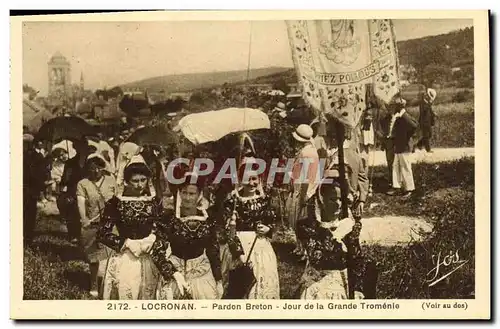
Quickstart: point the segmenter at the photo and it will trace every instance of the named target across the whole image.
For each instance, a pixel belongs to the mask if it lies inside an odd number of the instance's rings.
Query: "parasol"
[[[260,129],[270,129],[270,121],[266,113],[258,109],[246,108],[229,108],[221,110],[205,112],[187,115],[180,120],[178,125],[174,130],[180,130],[186,139],[195,145],[216,141],[229,134],[234,133]]]
[[[36,136],[37,140],[55,141],[62,140],[80,140],[87,136],[94,136],[98,133],[97,129],[81,118],[73,116],[64,116],[62,117],[58,117],[51,119],[41,126]]]

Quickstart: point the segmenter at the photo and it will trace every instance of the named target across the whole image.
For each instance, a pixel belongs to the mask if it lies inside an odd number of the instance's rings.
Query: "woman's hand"
[[[123,249],[128,249],[135,257],[139,257],[142,253],[142,248],[140,242],[140,241],[128,239],[125,242]]]
[[[154,234],[150,234],[148,237],[144,238],[141,242],[141,248],[142,252],[147,253],[149,253],[151,250],[155,241],[156,241],[156,237]]]
[[[251,268],[253,268],[253,265],[251,261],[250,262],[249,260],[247,264],[247,257],[244,254],[239,256],[239,260],[242,265],[246,265],[250,267]]]
[[[221,280],[219,281],[217,281],[216,284],[217,296],[218,294],[219,299],[222,299],[224,292],[224,288]]]
[[[190,291],[190,289],[189,285],[186,281],[183,275],[179,272],[175,272],[173,275],[173,276],[181,295],[184,295],[185,293]]]
[[[260,235],[265,235],[270,231],[270,227],[263,224],[260,224],[260,222],[257,226],[257,233]]]
[[[84,228],[88,227],[91,223],[89,218],[87,217],[81,219],[81,224],[82,228]]]

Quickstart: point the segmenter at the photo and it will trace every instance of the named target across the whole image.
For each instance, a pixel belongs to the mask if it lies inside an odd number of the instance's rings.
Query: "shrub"
[[[473,99],[474,96],[472,92],[466,89],[458,92],[454,95],[453,94],[452,102],[456,102],[461,103],[465,102],[471,99]]]
[[[69,281],[67,277],[69,268],[65,268],[65,263],[58,257],[52,257],[39,249],[34,249],[26,248],[24,252],[24,274],[23,278],[24,282],[24,300],[75,300],[88,299],[91,297],[79,286]],[[80,269],[77,273],[85,275],[84,271]]]
[[[434,218],[434,230],[426,236],[424,242],[414,242],[403,248],[399,247],[385,248],[375,247],[371,249],[369,255],[373,255],[383,269],[389,269],[389,273],[384,273],[379,286],[379,296],[383,298],[427,299],[434,298],[474,298],[474,267],[475,261],[474,234],[475,230],[474,209],[474,194],[457,188],[437,192],[426,201],[428,215]],[[458,266],[458,264],[454,264],[450,267],[441,266],[439,273],[434,279],[435,262],[440,254],[441,263],[446,255],[459,253],[460,259],[469,262],[445,279],[430,287],[432,282],[440,278]]]
[[[378,291],[378,298],[405,298],[409,299],[420,298],[471,298],[474,294],[474,266],[475,260],[474,243],[475,221],[474,182],[474,158],[466,158],[458,160],[437,164],[418,164],[415,168],[414,174],[419,188],[424,190],[426,196],[417,202],[409,202],[406,210],[401,207],[406,212],[399,215],[413,215],[424,216],[435,225],[431,233],[422,233],[422,242],[413,242],[407,245],[389,247],[376,245],[366,246],[364,250],[367,258],[375,261],[379,270]],[[461,259],[469,262],[444,280],[430,287],[426,279],[431,279],[434,275],[431,270],[435,267],[434,261],[440,252],[441,258],[457,251]],[[441,268],[436,280],[454,268]]]

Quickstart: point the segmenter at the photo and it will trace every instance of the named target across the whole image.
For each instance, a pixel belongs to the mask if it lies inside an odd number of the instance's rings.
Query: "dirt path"
[[[384,246],[392,246],[398,244],[406,244],[413,240],[418,241],[422,238],[419,232],[428,232],[432,231],[433,226],[422,219],[403,216],[385,216],[381,217],[365,218],[361,221],[363,226],[360,235],[360,242],[367,245],[378,244]]]
[[[413,163],[421,162],[430,163],[434,163],[455,160],[465,157],[474,156],[474,147],[470,148],[435,148],[432,153],[426,153],[425,151],[421,151],[417,150],[412,156]],[[379,150],[374,152],[374,166],[382,166],[386,165],[386,161],[385,152]]]

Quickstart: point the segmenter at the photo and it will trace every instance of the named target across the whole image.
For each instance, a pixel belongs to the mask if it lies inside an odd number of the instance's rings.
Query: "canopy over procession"
[[[142,124],[123,124],[116,135],[77,115],[47,115],[43,110],[35,114],[29,101],[22,104],[27,121],[24,133],[24,243],[32,243],[39,205],[56,201],[60,218],[67,228],[68,240],[81,251],[90,270],[89,292],[93,298],[108,300],[261,299],[280,299],[279,259],[273,246],[273,239],[279,230],[287,230],[294,238],[293,260],[304,264],[304,271],[295,295],[296,299],[376,299],[375,283],[364,280],[374,265],[366,262],[360,240],[365,203],[373,196],[372,168],[374,148],[382,144],[387,158],[389,194],[410,197],[415,189],[410,155],[413,150],[411,141],[419,127],[423,134],[418,146],[430,151],[430,129],[435,119],[432,107],[437,91],[424,87],[419,122],[405,111],[406,103],[401,87],[395,29],[390,19],[287,21],[286,26],[301,98],[287,103],[285,92],[273,90],[264,95],[274,103],[268,109],[256,103],[250,95],[243,95],[244,102],[197,113],[171,112],[164,119]],[[291,141],[291,151],[280,147],[285,141]],[[144,102],[146,108],[153,101],[146,93]]]

